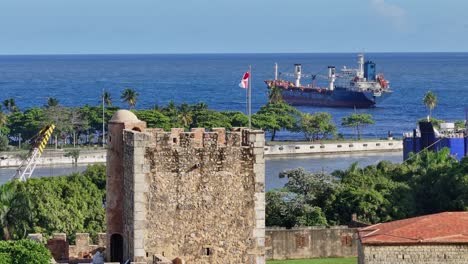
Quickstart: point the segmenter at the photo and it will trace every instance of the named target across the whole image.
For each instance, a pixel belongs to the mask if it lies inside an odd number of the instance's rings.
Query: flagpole
[[[252,84],[252,78],[251,65],[249,65],[249,72],[248,89],[248,109],[249,125],[249,129],[251,129],[251,95],[252,87],[251,82]]]

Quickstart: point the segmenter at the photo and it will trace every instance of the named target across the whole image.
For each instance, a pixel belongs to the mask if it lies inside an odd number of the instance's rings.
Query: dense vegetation
[[[76,173],[69,176],[38,178],[33,178],[27,181],[11,181],[0,187],[0,223],[2,224],[1,235],[4,240],[25,238],[28,233],[41,233],[47,236],[55,232],[67,233],[72,241],[76,232],[86,232],[94,235],[105,230],[105,180],[106,174],[104,165],[91,165],[82,173]]]
[[[49,98],[45,106],[29,108],[23,111],[16,107],[13,99],[5,100],[4,106],[0,108],[0,151],[7,150],[8,143],[18,146],[21,140],[25,148],[29,139],[33,138],[39,130],[48,124],[54,123],[56,127],[51,141],[59,147],[66,144],[71,145],[102,144],[103,115],[107,123],[118,108],[109,105],[104,108],[100,106],[66,107],[60,105],[57,99]],[[173,127],[180,127],[188,130],[194,127],[204,127],[208,129],[215,127],[225,127],[229,129],[233,127],[244,127],[248,125],[248,118],[244,113],[237,111],[217,111],[209,109],[205,103],[189,104],[185,103],[178,105],[172,102],[163,107],[154,106],[152,109],[132,110],[140,119],[147,122],[148,127],[156,127],[168,130]],[[336,128],[332,121],[331,115],[326,113],[304,114],[282,101],[273,103],[268,103],[252,116],[252,126],[266,131],[270,134],[273,141],[277,131],[286,130],[293,132],[302,132],[308,140],[322,140],[335,136]],[[137,94],[129,90],[125,90],[122,99],[129,103],[130,108],[135,106]],[[109,104],[111,103],[108,93],[103,100]]]
[[[13,241],[0,241],[0,263],[5,264],[41,264],[50,263],[52,257],[48,249],[41,243],[36,242],[28,239]]]
[[[468,157],[459,162],[449,155],[449,151],[446,149],[438,153],[428,151],[412,156],[404,164],[394,164],[384,161],[376,165],[360,168],[355,163],[346,170],[336,171],[331,174],[321,173],[309,173],[300,168],[281,173],[280,177],[288,177],[289,181],[284,188],[270,191],[266,193],[267,203],[266,210],[267,218],[265,223],[269,226],[281,226],[288,227],[308,225],[326,225],[345,224],[349,223],[353,213],[357,214],[360,221],[371,223],[383,222],[421,215],[447,211],[468,211]]]

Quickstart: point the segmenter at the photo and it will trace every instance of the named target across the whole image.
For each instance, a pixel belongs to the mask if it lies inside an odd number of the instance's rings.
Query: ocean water
[[[116,106],[126,107],[119,98],[124,88],[133,88],[140,94],[136,108],[147,108],[157,105],[162,106],[171,101],[192,103],[205,102],[213,109],[246,111],[246,93],[238,85],[243,73],[252,65],[253,73],[253,111],[258,110],[267,100],[267,88],[262,81],[273,78],[273,68],[275,61],[279,64],[281,72],[293,72],[293,63],[303,63],[303,73],[326,75],[327,65],[333,65],[340,69],[343,65],[356,68],[357,56],[353,53],[335,53],[333,54],[217,54],[163,55],[67,55],[45,56],[0,56],[0,100],[13,97],[21,109],[44,105],[49,97],[57,97],[61,104],[66,106],[99,105],[102,88],[110,92]],[[320,107],[298,107],[302,112],[328,112],[332,114],[336,125],[341,124],[341,118],[354,112],[373,114],[376,124],[368,127],[363,131],[366,137],[377,138],[386,136],[388,131],[392,131],[396,137],[401,137],[401,133],[413,130],[417,119],[428,115],[422,100],[425,91],[432,90],[438,97],[438,103],[433,117],[446,120],[464,120],[464,111],[468,104],[468,53],[368,53],[365,58],[377,62],[377,70],[384,73],[387,79],[391,81],[392,96],[375,108],[369,109],[326,108]],[[300,134],[280,133],[279,138],[302,138]],[[353,130],[339,127],[340,132],[349,137],[353,135]],[[310,79],[303,78],[303,83],[310,83]],[[323,79],[318,83],[325,85],[327,81]]]

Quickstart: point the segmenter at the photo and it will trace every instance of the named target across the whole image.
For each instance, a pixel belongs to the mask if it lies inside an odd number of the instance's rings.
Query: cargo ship
[[[364,54],[358,54],[358,68],[355,69],[343,67],[338,74],[334,66],[328,66],[328,76],[305,74],[302,73],[302,64],[294,64],[294,74],[284,73],[278,72],[278,64],[275,64],[275,76],[274,80],[265,80],[268,89],[276,88],[280,89],[284,101],[291,105],[302,105],[334,107],[369,108],[374,107],[381,101],[387,97],[393,92],[390,89],[389,81],[385,79],[383,73],[376,73],[376,64],[371,61],[364,62]],[[316,86],[315,83],[317,77],[322,77],[328,79],[328,86],[324,87]],[[312,84],[301,84],[301,77],[312,77]],[[292,81],[281,79],[281,75],[291,76],[296,79]]]
[[[468,155],[468,148],[467,129],[461,129],[456,127],[454,123],[441,123],[438,129],[429,121],[424,121],[418,123],[418,128],[414,129],[413,132],[403,134],[403,159],[406,160],[410,157],[409,153],[414,153],[416,154],[426,150],[437,152],[444,148],[448,148],[452,156],[459,160]]]

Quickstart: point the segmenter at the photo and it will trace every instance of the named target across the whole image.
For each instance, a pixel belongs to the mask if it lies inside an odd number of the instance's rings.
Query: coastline
[[[287,157],[291,158],[303,156],[332,155],[359,153],[371,153],[394,152],[402,151],[403,147],[401,140],[365,140],[361,141],[351,140],[349,141],[315,142],[267,142],[264,148],[265,152],[265,158],[276,157]],[[72,164],[72,158],[64,156],[67,151],[72,149],[63,149],[55,150],[47,149],[38,160],[37,166],[62,165],[68,165]],[[95,149],[80,149],[80,153],[77,164],[79,165],[99,163],[106,163],[107,151],[105,148],[97,148]],[[6,168],[19,167],[23,160],[19,157],[26,152],[14,151],[9,152],[0,152],[0,168]]]

